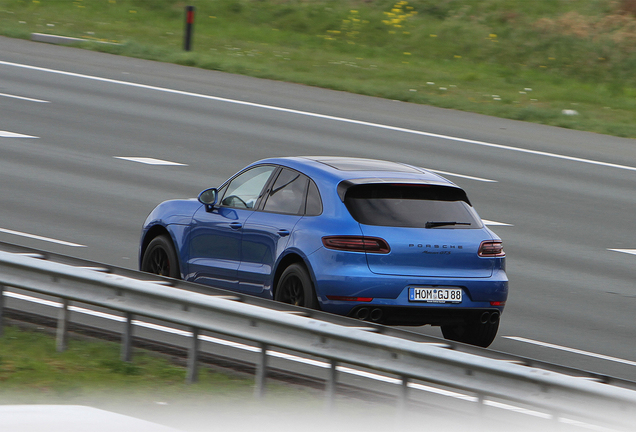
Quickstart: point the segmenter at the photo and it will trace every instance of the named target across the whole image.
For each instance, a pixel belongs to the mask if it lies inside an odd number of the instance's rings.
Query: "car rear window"
[[[480,228],[482,224],[480,218],[473,209],[464,191],[456,187],[434,185],[374,184],[364,184],[350,187],[347,191],[345,197],[345,204],[354,219],[360,223],[368,225],[422,228]]]

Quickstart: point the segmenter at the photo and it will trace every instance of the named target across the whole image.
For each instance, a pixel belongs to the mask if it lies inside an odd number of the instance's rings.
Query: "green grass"
[[[122,45],[82,44],[84,48],[148,59],[310,85],[533,122],[636,138],[636,19],[629,12],[636,10],[636,0],[531,0],[415,0],[409,1],[311,0],[143,0],[0,0],[0,35],[28,38],[33,31],[118,43]],[[191,4],[197,8],[192,52],[183,52],[184,5]],[[576,110],[580,115],[566,116],[562,110]]]
[[[139,349],[134,350],[133,362],[128,363],[120,360],[120,344],[92,339],[71,339],[67,351],[60,353],[56,352],[54,336],[44,332],[7,326],[0,340],[0,403],[84,403],[91,400],[107,399],[112,396],[124,395],[128,398],[134,397],[138,401],[175,400],[194,400],[207,401],[218,399],[230,400],[251,399],[254,385],[254,378],[219,372],[200,366],[199,381],[194,384],[185,384],[186,369],[165,356]],[[272,384],[271,391],[278,394],[290,392],[280,385]]]
[[[320,391],[268,380],[264,399],[254,399],[254,377],[233,372],[229,373],[200,366],[198,383],[185,384],[186,369],[167,356],[135,348],[132,363],[120,361],[120,344],[83,337],[71,337],[67,351],[60,353],[56,352],[54,336],[45,330],[4,325],[4,334],[0,339],[0,405],[81,405],[126,415],[174,427],[180,430],[197,431],[208,430],[212,427],[221,430],[255,430],[265,422],[289,418],[290,412],[302,419],[324,411],[324,394]],[[347,404],[346,413],[351,409],[364,412],[365,406]],[[393,407],[389,406],[376,412],[393,414]]]

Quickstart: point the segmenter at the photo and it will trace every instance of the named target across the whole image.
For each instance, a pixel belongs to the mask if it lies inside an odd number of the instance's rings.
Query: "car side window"
[[[296,171],[288,169],[283,169],[280,173],[269,193],[263,210],[270,212],[298,215],[302,215],[305,210],[305,200],[307,188],[308,177]]]
[[[234,208],[251,209],[255,207],[256,203],[269,179],[272,173],[277,168],[274,166],[267,165],[253,168],[243,173],[232,179],[225,189],[221,203],[222,206]]]
[[[322,207],[322,203],[319,191],[315,183],[310,179],[309,181],[309,185],[306,204],[305,215],[310,216],[317,216],[321,214],[323,209]]]

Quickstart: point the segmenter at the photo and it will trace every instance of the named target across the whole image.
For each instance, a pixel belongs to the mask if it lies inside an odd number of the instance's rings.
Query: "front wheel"
[[[482,347],[487,347],[495,340],[499,325],[499,313],[495,312],[491,313],[487,312],[483,312],[482,314],[466,320],[463,324],[457,325],[441,325],[442,333],[445,339],[461,342]]]
[[[170,238],[164,234],[155,238],[150,242],[143,255],[141,266],[141,271],[159,275],[178,279],[180,276],[177,254],[174,246]]]
[[[295,263],[285,269],[278,282],[274,296],[275,300],[284,303],[316,309],[318,303],[311,279],[306,269],[303,265]]]

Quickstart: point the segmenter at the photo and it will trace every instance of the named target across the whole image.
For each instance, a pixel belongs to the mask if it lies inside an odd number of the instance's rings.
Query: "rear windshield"
[[[464,191],[455,187],[428,185],[417,185],[365,184],[350,187],[347,191],[345,197],[345,204],[354,219],[360,223],[368,225],[425,228],[481,228],[482,224],[480,218],[473,209]]]

